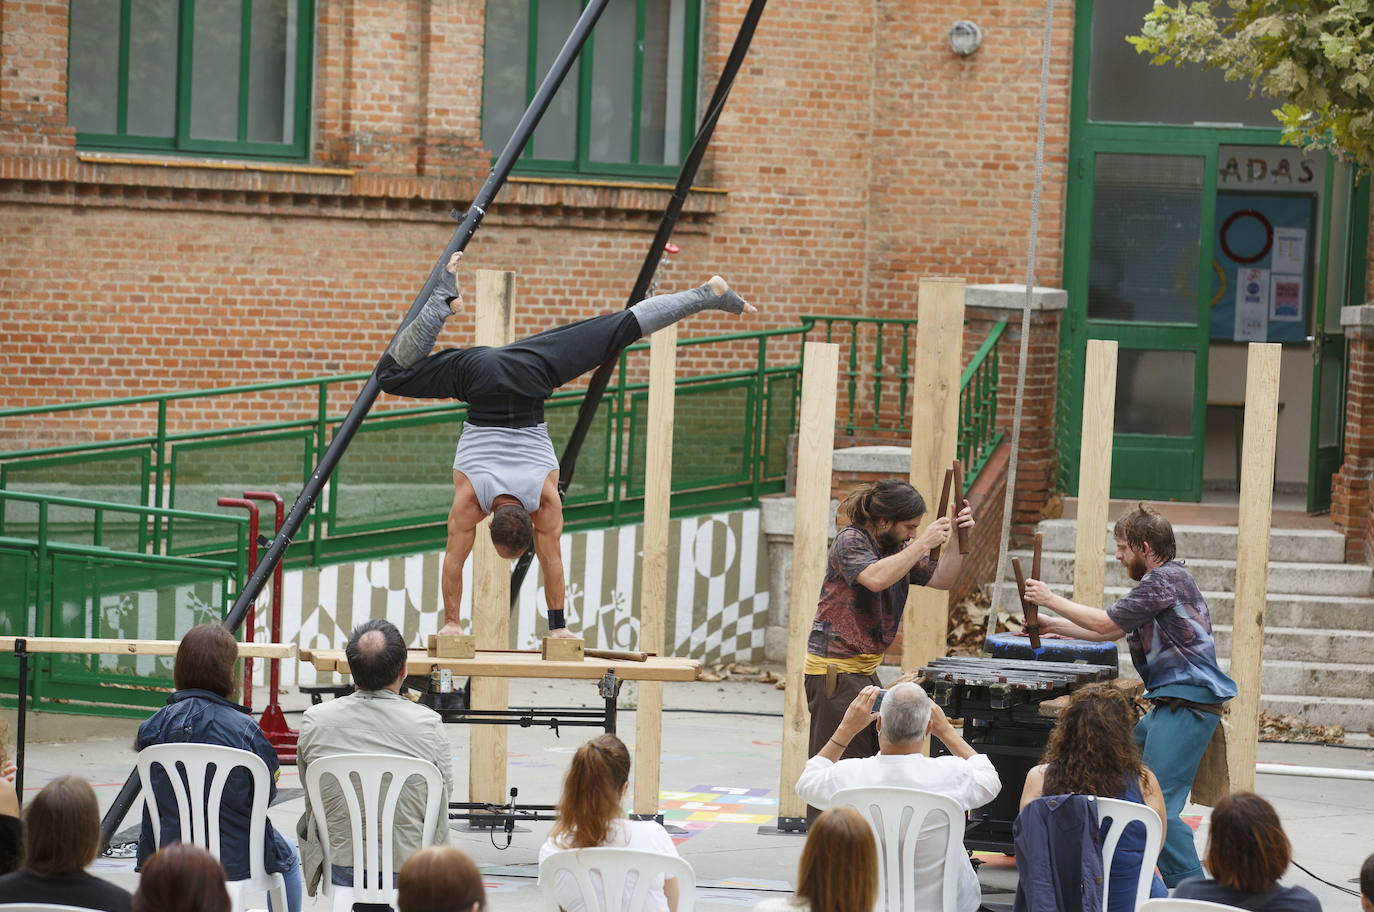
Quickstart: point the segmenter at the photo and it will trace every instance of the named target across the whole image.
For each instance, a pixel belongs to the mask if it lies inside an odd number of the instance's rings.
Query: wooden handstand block
[[[475,639],[474,635],[446,634],[431,634],[428,639],[427,651],[429,656],[437,658],[447,658],[470,659],[475,657],[476,650]]]
[[[543,638],[540,651],[541,659],[548,661],[581,661],[584,656],[584,640],[580,638],[550,637]]]

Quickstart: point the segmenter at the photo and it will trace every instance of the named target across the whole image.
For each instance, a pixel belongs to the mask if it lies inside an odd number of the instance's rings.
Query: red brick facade
[[[1349,308],[1343,313],[1347,342],[1347,378],[1344,438],[1344,460],[1333,478],[1331,516],[1334,523],[1346,535],[1346,561],[1362,563],[1374,561],[1374,503],[1370,495],[1371,479],[1374,475],[1374,321],[1368,318],[1374,314],[1374,308]]]
[[[368,370],[375,361],[455,225],[447,212],[466,206],[487,174],[490,151],[481,147],[481,89],[483,0],[316,3],[311,162],[301,166],[79,152],[66,115],[67,2],[0,2],[0,207],[4,350],[0,402],[11,407]],[[1019,281],[1025,273],[1037,84],[1026,76],[1040,52],[1040,13],[1006,0],[979,8],[988,39],[977,55],[961,59],[947,49],[946,30],[969,11],[957,4],[858,4],[824,1],[769,6],[674,239],[682,247],[665,282],[686,285],[719,270],[763,307],[755,327],[791,326],[805,312],[914,316],[921,275],[956,274],[973,283]],[[468,252],[468,266],[516,269],[518,333],[622,305],[667,197],[666,188],[590,181],[516,180],[503,190]],[[1039,276],[1054,285],[1060,266],[1069,73],[1062,63],[1053,72]],[[709,94],[746,4],[730,0],[706,4],[702,96]],[[30,422],[3,430],[7,444],[58,443],[119,433],[120,415],[94,425]],[[683,369],[741,367],[753,354],[743,350]],[[1060,10],[1056,60],[1067,61],[1072,13]],[[738,328],[731,318],[694,319],[692,335]]]

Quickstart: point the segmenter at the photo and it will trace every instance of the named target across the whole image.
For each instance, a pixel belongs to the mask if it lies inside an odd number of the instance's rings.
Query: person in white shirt
[[[835,793],[846,788],[884,786],[913,788],[945,795],[967,810],[985,805],[1000,793],[1001,781],[988,758],[975,752],[920,686],[901,682],[887,691],[878,714],[872,709],[880,690],[877,686],[866,686],[852,702],[834,735],[807,763],[795,786],[798,796],[814,807],[826,809]],[[941,908],[944,848],[948,837],[947,824],[932,817],[923,825],[916,853],[916,908]],[[879,754],[872,757],[839,760],[849,740],[877,719]],[[970,864],[959,870],[957,908],[962,912],[975,912],[980,903],[981,892],[976,874]],[[936,736],[951,753],[934,759],[921,754],[926,735]]]
[[[618,847],[678,856],[676,847],[662,825],[653,821],[633,821],[625,817],[622,805],[628,783],[630,755],[624,743],[609,732],[584,743],[575,753],[557,807],[557,818],[538,854],[540,863],[557,851],[595,847]],[[645,908],[649,912],[677,912],[678,880],[659,875],[650,889]],[[560,908],[566,912],[584,912],[585,905],[574,880],[568,872],[559,872],[555,884]],[[629,902],[635,883],[631,878],[626,884],[625,902]],[[593,874],[592,881],[599,893],[602,889],[597,875]],[[606,908],[603,895],[599,906]]]

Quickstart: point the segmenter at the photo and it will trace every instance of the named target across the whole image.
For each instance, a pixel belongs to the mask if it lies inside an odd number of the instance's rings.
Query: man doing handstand
[[[532,543],[543,575],[551,636],[569,636],[564,615],[565,579],[559,542],[563,527],[562,504],[557,488],[559,465],[544,421],[543,404],[555,389],[613,357],[633,342],[686,316],[710,308],[737,314],[756,312],[717,275],[696,289],[649,298],[627,309],[560,326],[502,347],[449,348],[430,354],[445,320],[463,307],[455,279],[462,253],[456,251],[440,273],[440,280],[416,317],[402,328],[377,367],[378,384],[387,392],[412,398],[455,398],[468,403],[468,413],[453,465],[455,496],[449,519],[441,585],[444,603],[443,634],[459,634],[462,570],[474,544],[477,524],[490,513],[492,543],[505,559],[516,559]]]

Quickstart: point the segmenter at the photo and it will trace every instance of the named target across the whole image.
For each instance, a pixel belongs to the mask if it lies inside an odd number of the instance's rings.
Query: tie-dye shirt
[[[918,560],[908,575],[880,592],[872,592],[858,582],[858,577],[867,567],[888,555],[880,553],[877,543],[864,529],[850,525],[838,533],[830,549],[816,615],[808,641],[808,653],[823,658],[847,658],[858,655],[875,655],[884,653],[893,642],[900,627],[910,585],[926,586],[936,567],[927,554]]]
[[[1155,569],[1148,571],[1136,586],[1107,610],[1112,621],[1125,632],[1134,664],[1149,692],[1158,695],[1161,688],[1202,688],[1221,702],[1237,695],[1237,686],[1218,666],[1209,609],[1195,581],[1180,562],[1170,561]]]

